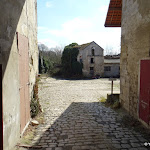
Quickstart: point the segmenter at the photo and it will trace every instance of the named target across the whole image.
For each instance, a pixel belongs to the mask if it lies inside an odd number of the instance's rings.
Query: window
[[[111,71],[111,66],[105,66],[104,69],[104,71]]]
[[[90,67],[90,71],[93,71],[94,69],[94,67]]]
[[[91,63],[94,63],[94,58],[91,58]]]
[[[94,48],[92,48],[91,53],[92,51],[92,56],[96,55],[95,54]]]

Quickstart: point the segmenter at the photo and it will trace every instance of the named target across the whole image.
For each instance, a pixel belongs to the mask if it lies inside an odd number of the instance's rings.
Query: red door
[[[2,104],[3,106],[2,99],[2,65],[0,65],[0,150],[3,150],[3,113]]]
[[[22,132],[28,122],[30,118],[30,109],[29,92],[29,64],[28,47],[28,39],[24,36],[18,33],[18,41],[19,57],[19,69],[20,85],[20,111],[21,127],[21,132]]]
[[[140,119],[141,119],[148,124],[149,124],[150,118],[150,60],[141,60],[140,73],[140,93],[139,108],[139,115]]]

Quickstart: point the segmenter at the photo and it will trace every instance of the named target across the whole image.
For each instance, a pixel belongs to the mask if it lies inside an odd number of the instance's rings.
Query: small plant
[[[106,102],[106,98],[102,96],[100,99],[100,101],[101,103],[105,103]]]
[[[38,84],[39,78],[36,78],[36,80],[35,84],[33,88],[33,98],[31,98],[30,109],[31,109],[30,112],[32,118],[35,118],[33,117],[37,116],[38,113],[41,112],[41,107],[39,102],[38,93]]]

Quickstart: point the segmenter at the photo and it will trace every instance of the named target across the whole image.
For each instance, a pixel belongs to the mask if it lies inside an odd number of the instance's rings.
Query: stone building
[[[119,78],[120,76],[120,56],[114,56],[116,55],[112,56],[104,56],[104,77],[115,78]]]
[[[86,44],[84,44],[79,46],[79,53],[77,59],[78,61],[83,63],[83,67],[82,71],[84,76],[88,77],[97,76],[102,76],[104,71],[104,66],[103,68],[104,63],[103,48],[101,48],[98,44],[97,45],[94,41]]]
[[[30,100],[32,96],[32,92],[35,81],[35,78],[38,72],[38,59],[37,36],[37,4],[36,0],[1,0],[0,3],[0,54],[0,115],[0,149],[8,150],[12,150],[18,140],[20,136],[24,131],[28,124],[30,120]]]
[[[106,27],[121,27],[121,58],[120,63],[121,67],[120,72],[121,70],[121,84],[120,82],[121,89],[120,98],[122,106],[132,115],[140,120],[144,124],[148,127],[150,124],[150,86],[150,1],[148,0],[110,0],[110,3],[105,24]]]

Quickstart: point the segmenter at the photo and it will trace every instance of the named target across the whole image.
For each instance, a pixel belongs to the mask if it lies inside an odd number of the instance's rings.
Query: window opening
[[[104,69],[104,71],[111,71],[111,66],[105,66]]]
[[[91,58],[91,63],[94,63],[94,58]]]

